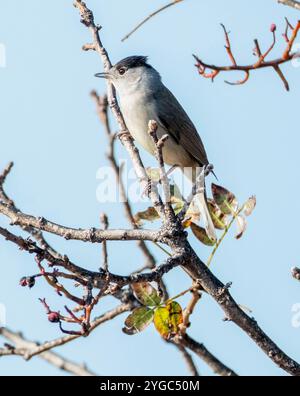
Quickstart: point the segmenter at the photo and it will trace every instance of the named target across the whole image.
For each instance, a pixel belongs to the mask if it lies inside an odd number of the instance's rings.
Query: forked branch
[[[255,47],[254,50],[254,54],[258,59],[255,63],[248,65],[241,65],[237,64],[236,59],[233,54],[229,37],[229,33],[226,29],[224,25],[221,25],[224,31],[226,44],[225,47],[230,60],[231,65],[227,66],[218,66],[202,61],[198,56],[193,55],[196,61],[196,66],[200,75],[213,81],[222,72],[242,71],[246,75],[242,79],[234,82],[224,81],[228,84],[233,85],[244,85],[249,79],[251,71],[266,68],[273,68],[284,84],[286,90],[290,90],[289,85],[280,67],[282,65],[295,59],[300,57],[300,52],[292,52],[293,45],[298,35],[300,28],[300,19],[294,28],[286,18],[286,28],[283,36],[286,41],[286,47],[281,57],[271,60],[267,60],[267,58],[273,50],[277,42],[276,35],[276,25],[273,24],[270,29],[272,34],[272,42],[268,49],[264,52],[262,51],[257,39],[254,40]]]

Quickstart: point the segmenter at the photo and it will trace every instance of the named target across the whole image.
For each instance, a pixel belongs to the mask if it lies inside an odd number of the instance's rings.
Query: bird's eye
[[[121,67],[118,71],[120,75],[124,75],[126,71],[127,70],[123,67]]]

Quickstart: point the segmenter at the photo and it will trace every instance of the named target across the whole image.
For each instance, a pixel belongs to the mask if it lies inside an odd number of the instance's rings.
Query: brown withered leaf
[[[193,233],[198,240],[202,243],[207,246],[214,246],[216,243],[216,241],[212,241],[208,236],[205,229],[201,227],[194,223],[191,223],[190,227],[191,227]]]
[[[247,222],[244,216],[239,215],[239,216],[236,217],[236,221],[238,233],[236,236],[236,239],[240,239],[243,235],[246,230],[247,226]]]
[[[215,202],[223,213],[227,215],[230,215],[237,210],[238,207],[238,203],[236,198],[234,194],[225,188],[221,186],[215,185],[217,184],[212,184],[211,187],[213,197]]]
[[[137,225],[142,225],[143,221],[151,221],[151,222],[159,219],[160,217],[155,208],[153,207],[149,207],[144,211],[138,212],[134,217],[134,219]]]
[[[244,208],[244,213],[246,216],[250,216],[254,210],[256,206],[257,202],[256,198],[257,197],[253,196],[248,199],[249,200],[245,203]]]
[[[136,297],[140,302],[142,304],[145,306],[153,307],[154,306],[158,306],[161,302],[161,298],[158,293],[158,292],[150,283],[144,282],[141,282],[137,283],[132,283],[131,287]]]

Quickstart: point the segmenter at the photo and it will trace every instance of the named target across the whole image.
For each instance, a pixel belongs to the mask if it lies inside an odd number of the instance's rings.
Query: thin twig
[[[183,314],[183,321],[180,327],[181,327],[180,330],[181,334],[185,334],[187,329],[190,327],[190,316],[192,315],[197,304],[201,298],[201,292],[199,291],[199,287],[196,286],[196,287],[191,290],[192,296],[186,308],[184,309]]]
[[[64,345],[80,337],[80,335],[69,335],[67,336],[61,337],[51,341],[48,341],[40,345],[34,347],[27,351],[24,355],[24,360],[29,360],[33,357],[51,349]],[[96,329],[99,326],[104,323],[113,319],[123,313],[132,310],[132,306],[131,302],[126,304],[123,304],[109,311],[95,319],[91,322],[91,326],[89,332],[90,333]]]
[[[108,256],[107,245],[107,241],[103,241],[102,244],[102,252],[103,260],[102,267],[105,272],[109,271],[108,270]],[[107,215],[104,213],[103,212],[100,216],[100,220],[103,226],[103,230],[107,230],[109,225]]]
[[[153,12],[143,20],[131,31],[124,37],[123,37],[121,41],[123,42],[127,39],[134,33],[142,26],[152,18],[161,12],[178,3],[182,2],[184,0],[173,0],[172,2],[165,5],[157,10]]]

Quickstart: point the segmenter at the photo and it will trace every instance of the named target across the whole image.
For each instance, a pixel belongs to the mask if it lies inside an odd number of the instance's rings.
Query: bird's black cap
[[[127,57],[118,62],[115,66],[118,70],[120,68],[124,68],[129,69],[143,66],[146,67],[151,68],[151,66],[147,63],[148,57],[146,56],[130,56],[128,57]]]

